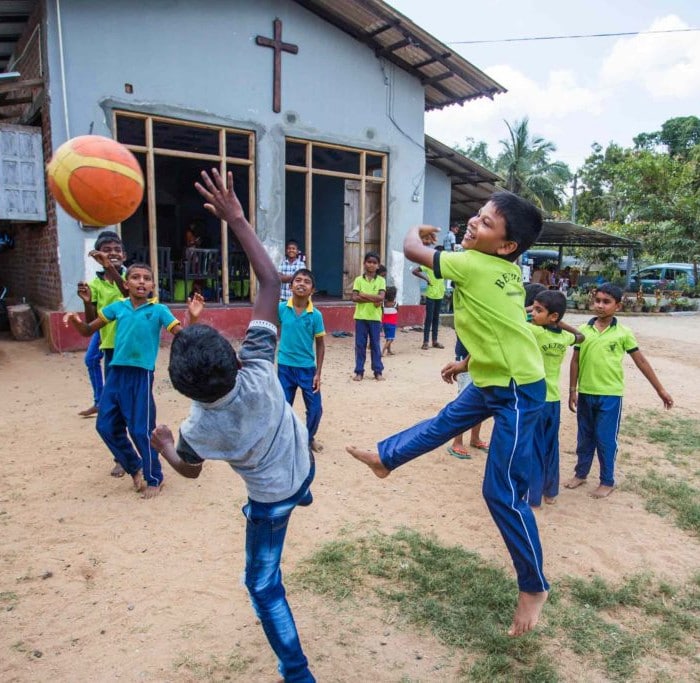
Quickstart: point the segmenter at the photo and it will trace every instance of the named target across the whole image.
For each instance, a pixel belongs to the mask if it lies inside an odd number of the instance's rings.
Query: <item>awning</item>
[[[591,247],[632,248],[640,246],[639,242],[631,239],[597,230],[589,227],[567,222],[545,221],[542,232],[535,244],[537,246],[574,246]]]

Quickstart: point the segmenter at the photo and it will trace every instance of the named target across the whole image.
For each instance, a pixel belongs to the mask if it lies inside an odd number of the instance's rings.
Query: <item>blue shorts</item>
[[[396,332],[397,325],[392,323],[384,323],[382,324],[384,336],[386,341],[391,341],[395,340]]]

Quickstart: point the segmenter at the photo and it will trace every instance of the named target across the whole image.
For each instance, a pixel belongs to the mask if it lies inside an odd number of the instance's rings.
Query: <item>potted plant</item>
[[[640,287],[636,294],[632,309],[635,312],[642,312],[646,304],[646,300],[642,291],[642,288]]]
[[[661,305],[661,299],[662,295],[660,289],[654,289],[654,303],[652,306],[652,312],[657,313],[660,311]]]

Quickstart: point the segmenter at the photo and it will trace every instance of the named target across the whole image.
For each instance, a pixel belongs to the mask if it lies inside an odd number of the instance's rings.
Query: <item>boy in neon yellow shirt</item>
[[[673,406],[673,400],[658,379],[653,369],[639,349],[634,335],[630,329],[617,321],[615,314],[620,308],[623,293],[620,287],[604,282],[595,292],[593,306],[596,316],[578,328],[586,338],[584,343],[574,348],[574,353],[570,367],[570,386],[569,409],[577,414],[578,431],[577,440],[577,462],[574,476],[563,485],[571,490],[585,483],[592,464],[594,453],[597,449],[600,466],[600,484],[590,495],[594,498],[606,498],[614,489],[614,468],[617,451],[617,437],[621,415],[624,384],[622,361],[625,353],[629,354],[635,364],[654,388],[668,410]]]
[[[354,313],[355,325],[355,366],[353,380],[359,381],[363,380],[366,358],[367,342],[369,337],[371,359],[371,366],[375,380],[383,380],[383,363],[381,357],[381,350],[380,337],[382,314],[382,304],[385,298],[386,284],[385,278],[377,274],[380,263],[379,254],[370,251],[364,257],[364,273],[356,278],[353,283],[352,300],[356,304]]]
[[[495,192],[478,215],[470,219],[462,242],[463,252],[439,252],[424,244],[422,239],[431,234],[434,242],[438,227],[418,226],[410,230],[404,241],[404,254],[410,261],[433,268],[436,276],[453,280],[455,327],[459,338],[469,350],[468,368],[473,382],[437,415],[380,442],[378,453],[350,446],[346,449],[381,478],[388,476],[392,470],[434,449],[486,419],[494,416],[494,426],[484,474],[483,494],[492,516],[503,537],[516,569],[520,593],[509,635],[519,636],[534,628],[547,597],[549,587],[542,570],[542,552],[534,513],[524,499],[528,488],[534,432],[546,395],[543,360],[525,316],[521,269],[513,262],[537,239],[542,227],[541,213],[531,204],[510,192]],[[443,379],[450,383],[468,367],[466,360],[449,363],[442,371]]]

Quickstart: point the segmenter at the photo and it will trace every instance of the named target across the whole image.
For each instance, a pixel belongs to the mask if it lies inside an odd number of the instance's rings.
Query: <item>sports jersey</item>
[[[170,331],[180,323],[165,305],[150,301],[135,308],[129,298],[110,304],[98,312],[99,317],[106,322],[117,321],[114,354],[110,365],[138,367],[153,371],[159,348],[161,326]]]
[[[575,335],[556,326],[539,326],[533,325],[532,329],[544,361],[545,380],[547,389],[546,398],[547,402],[560,400],[560,393],[559,384],[561,368],[567,348],[575,343]]]
[[[278,314],[281,325],[281,331],[278,352],[278,363],[284,365],[307,368],[315,367],[316,363],[314,339],[325,335],[323,317],[320,311],[314,307],[310,299],[306,309],[299,314],[296,312],[291,298],[286,302],[280,302],[278,309]]]
[[[630,353],[638,349],[637,341],[631,329],[621,324],[614,318],[609,326],[601,332],[595,327],[596,317],[578,328],[586,338],[584,343],[575,347],[579,352],[578,392],[595,395],[620,396],[624,395],[624,377],[622,362],[625,353]]]
[[[507,386],[513,380],[519,385],[529,384],[544,379],[544,364],[530,326],[526,321],[524,307],[524,291],[521,272],[518,266],[504,259],[473,250],[460,252],[436,252],[434,263],[435,276],[453,280],[454,290],[453,296],[455,327],[458,336],[469,350],[471,356],[469,370],[476,387]]]
[[[444,279],[436,277],[433,270],[425,266],[420,266],[420,270],[427,276],[429,281],[424,292],[426,298],[441,300],[445,294],[445,286]]]
[[[353,291],[366,294],[374,295],[378,295],[380,291],[386,291],[386,280],[381,276],[375,276],[372,280],[368,280],[363,274],[355,278],[353,285]],[[382,316],[382,306],[377,306],[371,302],[356,302],[355,306],[354,319],[374,321],[381,322]]]

